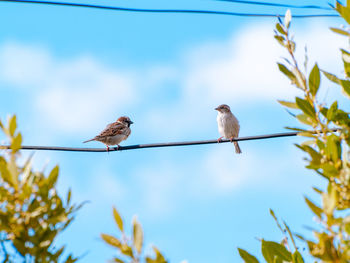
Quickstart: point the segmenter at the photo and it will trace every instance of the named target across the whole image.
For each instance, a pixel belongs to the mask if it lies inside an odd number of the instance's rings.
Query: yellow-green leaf
[[[328,110],[327,112],[327,116],[326,116],[329,121],[332,121],[334,118],[336,114],[338,108],[338,104],[337,101],[335,101]]]
[[[336,33],[347,36],[348,36],[349,38],[350,34],[349,32],[342,29],[332,27],[329,29]]]
[[[18,133],[12,140],[11,144],[11,148],[13,152],[17,152],[21,147],[22,141],[22,137],[21,133]]]
[[[287,76],[292,82],[292,83],[296,83],[296,78],[295,74],[290,71],[286,66],[280,63],[277,63],[278,65],[279,70]]]
[[[323,211],[321,208],[316,205],[306,197],[304,197],[307,204],[314,214],[321,219]]]
[[[277,31],[281,34],[284,35],[286,35],[286,33],[284,29],[282,27],[280,23],[277,23],[276,26]]]
[[[47,186],[50,190],[56,183],[58,178],[59,172],[59,167],[56,165],[52,170],[49,175],[47,179]]]
[[[16,120],[16,115],[13,115],[11,119],[10,117],[9,124],[9,130],[10,136],[13,136],[17,127]]]
[[[133,243],[138,253],[140,254],[142,250],[143,242],[143,232],[142,228],[140,224],[137,220],[135,216],[133,219]]]
[[[291,102],[280,100],[278,100],[279,103],[284,106],[287,107],[295,109],[298,109],[297,105],[295,104],[297,103]]]
[[[113,262],[120,263],[124,263],[126,262],[116,257],[114,259],[113,257]]]
[[[296,117],[300,122],[307,125],[312,126],[313,123],[311,118],[304,114],[298,114]],[[297,134],[299,135],[302,133]],[[304,133],[305,135],[305,132]]]
[[[320,85],[320,71],[318,67],[317,63],[316,63],[313,68],[309,76],[309,87],[311,94],[315,96],[316,95]]]
[[[262,252],[265,259],[268,263],[273,263],[275,258],[276,257],[281,259],[279,260],[283,260],[289,262],[292,260],[292,256],[290,252],[282,245],[278,243],[272,241],[268,241],[262,240]]]
[[[120,250],[122,254],[123,252],[123,254],[128,256],[132,258],[134,258],[133,251],[131,247],[126,244],[122,244]]]
[[[332,135],[328,136],[325,150],[326,150],[327,157],[331,159],[334,162],[338,161],[341,155],[341,150],[340,141],[339,137],[334,134],[330,134]]]
[[[350,75],[350,53],[343,49],[341,49],[342,54],[342,58],[344,66],[344,70],[347,78],[348,77],[349,79]]]
[[[296,250],[293,254],[293,263],[304,263],[304,261],[299,251]]]
[[[106,234],[101,234],[101,238],[107,243],[112,246],[117,248],[121,248],[121,242],[116,238],[110,235]]]
[[[113,207],[113,214],[116,224],[117,222],[118,227],[122,233],[124,231],[123,226],[123,221],[120,215],[115,207]]]
[[[336,76],[332,74],[325,71],[322,71],[325,76],[331,81],[337,84],[340,84],[341,83],[341,79],[340,79]]]
[[[257,258],[246,251],[240,248],[238,248],[239,253],[241,257],[244,261],[246,263],[258,263],[260,262],[256,259]]]
[[[296,103],[299,108],[300,109],[307,115],[313,119],[315,119],[315,110],[313,106],[306,100],[302,99],[298,97],[296,97]]]
[[[344,95],[346,95],[349,99],[350,97],[350,81],[348,80],[341,80],[340,83],[342,87],[342,91]]]

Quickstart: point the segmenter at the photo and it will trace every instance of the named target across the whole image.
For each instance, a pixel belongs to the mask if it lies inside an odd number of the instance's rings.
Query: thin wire
[[[239,0],[217,0],[215,1],[220,1],[236,3],[243,4],[257,5],[268,6],[285,7],[289,8],[308,9],[314,9],[329,10],[333,10],[332,8],[328,7],[319,6],[315,5],[300,5],[282,4],[278,3],[262,2],[253,1]]]
[[[129,145],[131,146],[110,147],[108,151],[119,151],[140,149],[149,148],[173,147],[178,146],[204,145],[205,144],[216,144],[219,142],[216,140],[202,140],[200,141],[173,142],[161,143],[145,144]],[[105,152],[108,150],[105,148],[77,148],[69,147],[47,146],[22,146],[21,149],[24,150],[37,150],[60,151],[87,152]],[[243,141],[258,140],[274,138],[285,137],[297,136],[299,132],[288,132],[284,133],[279,133],[263,135],[242,137],[233,139],[233,141]],[[0,149],[10,149],[10,145],[0,145]],[[231,141],[227,139],[223,139],[220,143],[226,143]],[[338,129],[331,130],[336,132]],[[316,133],[315,131],[311,131],[311,133]]]
[[[132,12],[155,13],[181,13],[204,14],[208,14],[225,15],[245,17],[284,17],[284,14],[272,14],[250,13],[242,13],[221,11],[199,10],[174,9],[149,9],[133,8],[117,7],[96,5],[88,4],[70,3],[60,2],[47,1],[25,0],[0,0],[0,2],[17,3],[40,4],[52,5],[65,6],[79,7],[99,9],[121,11]],[[311,15],[293,15],[293,18],[306,18],[327,17],[340,17],[336,14],[313,14]]]

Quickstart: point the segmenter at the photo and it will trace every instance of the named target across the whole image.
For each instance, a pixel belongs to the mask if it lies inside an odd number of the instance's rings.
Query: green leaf
[[[118,226],[118,227],[122,233],[124,231],[123,226],[123,221],[120,215],[115,207],[113,207],[113,213],[114,219]]]
[[[296,145],[296,146],[309,154],[312,159],[312,162],[316,163],[320,163],[320,161],[322,157],[322,155],[316,151],[316,150],[311,147],[307,145]]]
[[[337,176],[338,174],[338,170],[334,167],[335,166],[329,163],[324,163],[320,165],[320,168],[323,169],[324,173],[325,176],[329,178],[332,177]]]
[[[279,223],[277,218],[273,210],[272,209],[268,210],[270,211],[270,214],[274,219],[278,227],[281,231],[283,233],[284,232],[280,224]]]
[[[350,9],[346,7],[343,6],[340,2],[336,1],[336,5],[335,8],[337,12],[338,10],[338,12],[349,25],[350,23]]]
[[[240,248],[238,248],[239,253],[241,257],[244,261],[246,263],[258,263],[260,262],[256,259],[257,258],[246,251]]]
[[[350,33],[344,30],[337,28],[332,27],[329,29],[336,33],[347,36],[349,37],[350,35]]]
[[[278,243],[272,241],[268,241],[262,240],[262,252],[265,259],[268,263],[273,263],[275,258],[275,256],[281,260],[288,261],[288,262],[292,260],[292,256],[290,252],[282,245]]]
[[[350,75],[350,53],[343,49],[341,49],[342,54],[342,58],[344,66],[344,70],[347,78],[348,77],[349,79]]]
[[[322,194],[323,192],[323,191],[315,187],[312,187],[314,191],[318,193],[318,194]]]
[[[304,261],[299,251],[296,250],[293,254],[292,257],[293,263],[304,263]]]
[[[284,35],[286,35],[286,33],[284,29],[283,28],[280,23],[277,23],[276,26],[277,31],[281,34]]]
[[[311,118],[304,114],[298,114],[296,117],[300,122],[307,125],[312,126],[313,122],[311,119]]]
[[[296,97],[296,103],[299,108],[300,109],[307,115],[313,119],[315,119],[315,110],[313,106],[307,101],[298,97]]]
[[[338,109],[338,104],[336,100],[331,106],[327,112],[327,116],[326,116],[329,121],[332,121],[336,115],[336,113]]]
[[[325,150],[326,150],[327,157],[331,159],[333,162],[337,162],[341,155],[341,150],[340,141],[339,137],[334,134],[330,134],[332,135],[328,136]]]
[[[138,253],[140,254],[142,250],[143,242],[143,232],[142,228],[140,224],[137,220],[135,216],[133,219],[133,243]]]
[[[284,65],[280,63],[277,63],[278,65],[279,70],[287,76],[292,82],[292,83],[296,83],[296,76]]]
[[[316,95],[320,85],[320,71],[318,67],[317,63],[316,63],[313,68],[309,76],[309,88],[312,95],[314,96]]]
[[[325,71],[322,71],[325,76],[331,81],[337,84],[340,84],[341,83],[341,79],[340,79],[336,76],[332,74]]]
[[[328,216],[333,215],[334,209],[336,208],[338,201],[338,193],[335,187],[332,186],[332,184],[329,184],[328,187],[328,194],[326,193],[322,194],[323,206],[325,212]]]
[[[59,167],[56,165],[52,170],[49,175],[47,179],[47,185],[48,189],[51,189],[56,183],[58,178],[59,172]]]
[[[153,251],[154,251],[156,255],[156,259],[157,263],[167,263],[167,262],[162,254],[157,247],[153,246]]]
[[[283,222],[286,229],[289,235],[295,249],[297,250],[296,244],[294,238],[290,229],[288,225],[284,222]]]
[[[21,133],[18,133],[12,140],[11,145],[10,149],[11,148],[13,152],[17,152],[21,147],[22,141],[22,137]]]
[[[349,236],[350,234],[350,222],[348,222],[344,224],[344,229]]]
[[[66,200],[67,204],[68,206],[70,203],[72,193],[71,195],[71,189],[69,188],[67,195],[67,202]]]
[[[349,99],[350,97],[350,81],[348,80],[341,80],[340,83],[342,87],[342,91]]]
[[[307,204],[314,214],[318,216],[317,217],[321,219],[322,217],[323,210],[319,207],[316,205],[306,197],[304,197]]]
[[[285,127],[285,129],[296,131],[301,132],[308,132],[308,130],[298,128],[292,127]]]
[[[126,262],[116,257],[114,257],[113,260],[113,262],[121,263],[125,263]]]
[[[289,28],[292,17],[290,9],[289,8],[286,12],[284,20],[284,25],[285,23],[286,28]]]
[[[274,255],[272,251],[268,245],[267,244],[265,240],[262,240],[262,245],[261,247],[263,256],[265,259],[267,263],[273,263],[274,261]]]
[[[112,246],[120,249],[121,248],[121,244],[120,240],[110,235],[106,234],[101,234],[101,238],[108,244]]]
[[[291,102],[280,100],[278,100],[279,103],[284,106],[287,107],[295,109],[298,109],[297,105],[295,104],[297,103]]]
[[[120,252],[123,254],[132,258],[134,258],[133,252],[132,248],[128,245],[126,244],[122,244],[121,249],[120,247]]]
[[[285,46],[284,42],[285,40],[285,38],[284,37],[279,35],[275,35],[274,38],[278,41],[281,46]]]
[[[9,124],[9,132],[11,137],[14,136],[15,131],[17,127],[16,120],[16,115],[13,115],[11,119],[10,117]]]

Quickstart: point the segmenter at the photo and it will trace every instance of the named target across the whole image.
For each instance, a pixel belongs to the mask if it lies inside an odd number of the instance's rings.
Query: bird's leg
[[[118,143],[117,148],[118,151],[120,149],[120,145]]]
[[[221,137],[217,139],[217,141],[219,144],[224,136],[221,136]]]
[[[110,146],[106,145],[106,151],[109,152],[109,147]]]
[[[233,141],[234,137],[231,137],[230,140],[231,144]]]

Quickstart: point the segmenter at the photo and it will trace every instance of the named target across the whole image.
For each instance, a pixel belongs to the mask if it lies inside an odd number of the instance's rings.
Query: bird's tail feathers
[[[237,154],[241,154],[242,152],[238,143],[238,142],[235,141],[233,142],[235,147],[235,151]]]
[[[94,141],[95,139],[96,138],[91,138],[93,139],[90,139],[82,142],[84,143],[91,142],[89,141]]]

